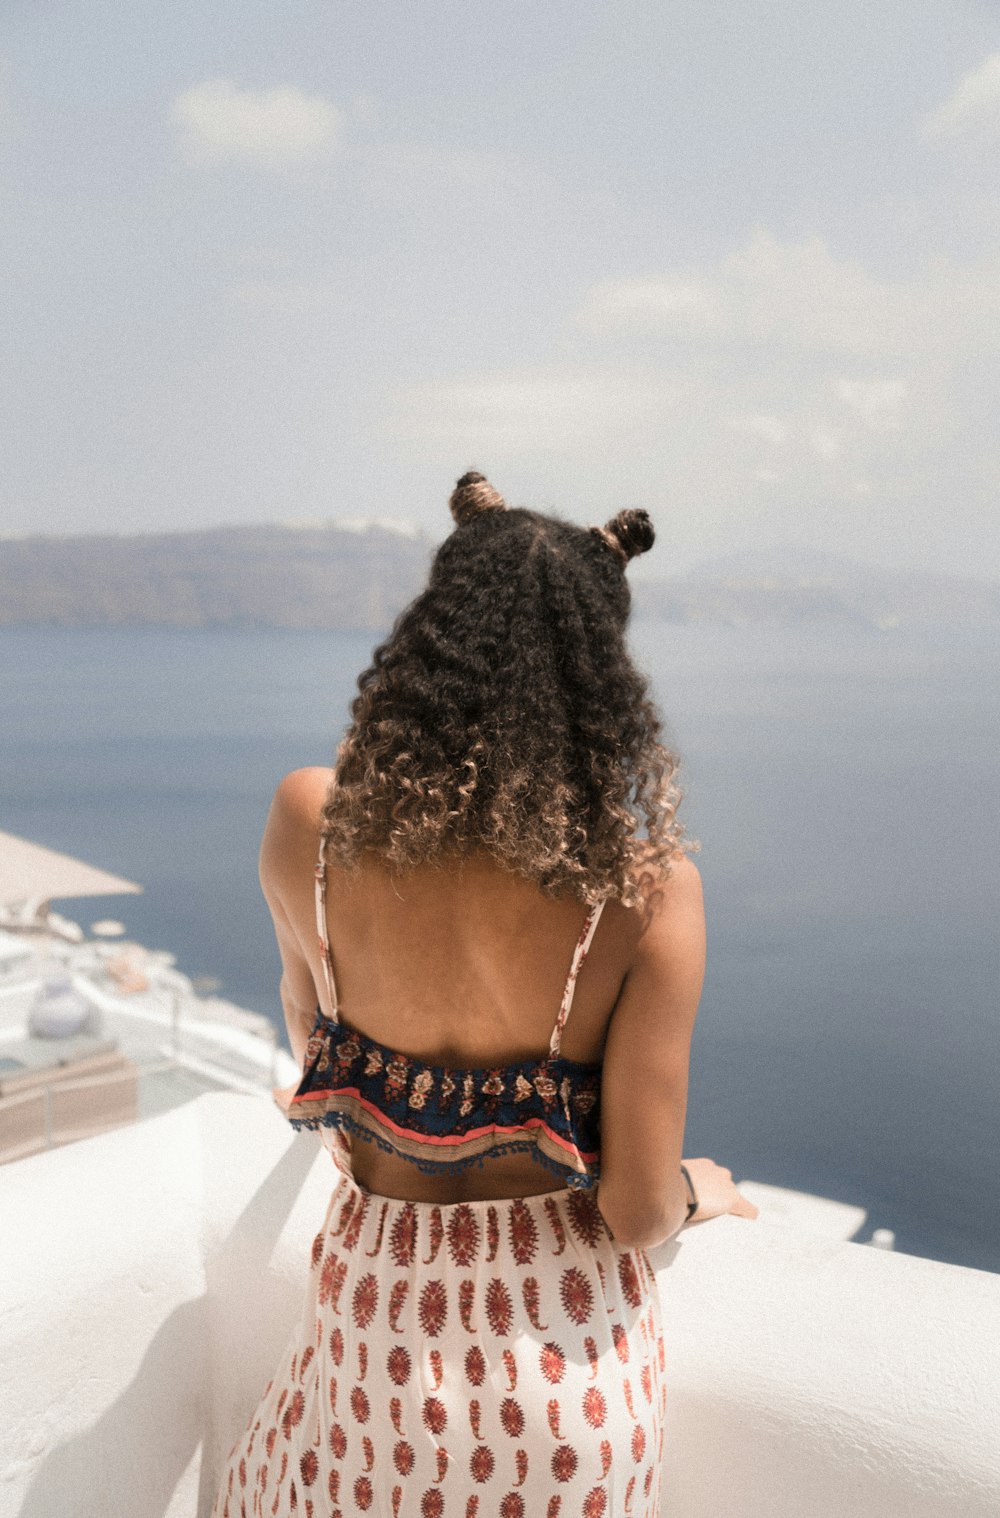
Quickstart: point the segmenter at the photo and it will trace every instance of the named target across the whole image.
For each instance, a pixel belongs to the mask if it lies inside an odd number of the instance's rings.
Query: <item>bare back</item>
[[[547,899],[531,882],[505,871],[484,853],[439,868],[426,866],[392,877],[377,858],[369,855],[355,873],[327,865],[326,925],[336,982],[340,1023],[430,1064],[488,1068],[542,1055],[547,1048],[586,908],[580,901]],[[316,924],[313,888],[320,815],[330,779],[329,770],[299,771],[283,783],[293,791],[284,820],[271,821],[262,854],[262,881],[274,914],[285,967],[282,990],[294,1052],[299,1054],[318,1007],[332,1015]],[[565,1058],[589,1063],[604,1057],[610,1027],[647,926],[640,911],[607,902],[576,984],[571,1015],[561,1036]],[[390,1197],[441,1202],[535,1194],[555,1189],[552,1174],[526,1155],[497,1156],[471,1171],[445,1176],[426,1176],[404,1160],[357,1141],[351,1150],[354,1175],[365,1189]]]

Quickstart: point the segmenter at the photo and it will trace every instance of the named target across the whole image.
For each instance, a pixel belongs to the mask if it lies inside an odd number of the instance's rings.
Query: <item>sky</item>
[[[656,572],[682,571],[717,554],[827,551],[888,566],[1000,578],[1000,5],[939,0],[489,0],[286,0],[286,4],[3,0],[0,11],[0,533],[158,532],[219,524],[351,518],[410,523],[442,537],[452,481],[468,466],[483,469],[510,501],[597,523],[625,506],[646,506],[657,525]]]

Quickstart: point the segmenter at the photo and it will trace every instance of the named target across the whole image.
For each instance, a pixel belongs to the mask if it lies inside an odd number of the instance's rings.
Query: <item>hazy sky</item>
[[[626,504],[646,504],[659,527],[658,571],[745,546],[807,545],[888,563],[1000,576],[1000,5],[914,0],[503,0],[305,0],[151,4],[6,0],[0,9],[0,242],[4,274],[0,387],[0,528],[7,531],[147,530],[292,518],[376,516],[410,520],[443,534],[450,482],[473,463],[515,501],[598,521]]]

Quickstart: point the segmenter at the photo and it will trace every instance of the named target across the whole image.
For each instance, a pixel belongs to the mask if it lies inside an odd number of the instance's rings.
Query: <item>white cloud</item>
[[[781,446],[788,437],[788,423],[780,418],[769,414],[758,413],[734,418],[728,423],[733,430],[760,437],[774,446]]]
[[[867,424],[872,431],[897,431],[902,427],[904,406],[909,394],[909,387],[905,381],[897,379],[867,380],[841,377],[835,383],[835,391],[838,397]]]
[[[899,302],[887,305],[876,282],[854,261],[837,259],[818,236],[799,243],[783,243],[766,229],[757,228],[744,246],[708,267],[671,270],[658,279],[605,281],[588,291],[573,319],[580,327],[618,335],[682,336],[731,342],[777,343],[781,345],[867,353],[874,343],[896,340]]]
[[[757,228],[742,247],[707,266],[667,270],[660,278],[605,280],[588,290],[571,318],[576,326],[606,338],[682,338],[691,345],[759,346],[804,352],[849,355],[870,359],[961,350],[993,353],[1000,342],[1000,261],[994,256],[963,267],[943,258],[930,259],[922,272],[907,280],[887,280],[870,273],[859,260],[836,256],[818,235],[798,242],[784,242],[765,229]]]
[[[654,432],[665,424],[678,397],[678,389],[668,378],[624,372],[550,368],[468,376],[444,383],[431,383],[406,388],[395,395],[390,428],[397,436],[413,440],[447,441],[474,451],[512,447],[529,452],[585,448],[604,437],[621,441]]]
[[[816,455],[827,462],[831,462],[838,457],[841,449],[842,437],[840,430],[823,423],[819,423],[812,428],[809,435],[809,441]]]
[[[668,515],[678,543],[755,534],[861,533],[888,546],[908,543],[911,528],[946,549],[950,529],[934,502],[983,496],[1000,338],[1000,259],[929,258],[904,279],[887,277],[859,259],[838,255],[818,236],[788,242],[761,228],[732,251],[705,263],[666,267],[659,278],[603,280],[579,299],[564,340],[564,363],[533,369],[461,372],[395,394],[386,424],[417,470],[471,464],[552,492],[557,502],[568,478],[593,505],[613,499],[647,501]]]
[[[242,160],[275,169],[328,157],[339,147],[342,114],[323,97],[309,95],[290,85],[257,91],[240,89],[228,79],[211,79],[190,88],[174,99],[173,117],[181,132],[184,148],[194,160],[212,163]]]
[[[924,119],[921,135],[925,141],[973,136],[1000,136],[1000,53],[993,53],[986,58],[981,65],[965,74],[952,94]]]
[[[675,278],[610,280],[597,284],[589,290],[576,316],[578,324],[593,331],[658,331],[719,329],[724,323],[724,313],[715,290],[705,281],[681,276]]]

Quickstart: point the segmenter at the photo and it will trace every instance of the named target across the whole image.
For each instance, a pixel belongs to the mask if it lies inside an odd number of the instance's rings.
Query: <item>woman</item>
[[[278,786],[263,842],[260,874],[283,955],[282,1000],[302,1082],[278,1097],[294,1125],[319,1129],[341,1172],[312,1252],[312,1274],[300,1326],[223,1474],[215,1515],[369,1512],[394,1518],[591,1518],[658,1513],[666,1364],[656,1283],[645,1252],[685,1226],[725,1212],[755,1216],[726,1171],[706,1158],[681,1163],[690,1041],[704,970],[701,884],[676,819],[675,759],[658,741],[659,720],[626,650],[627,560],[653,546],[647,513],[630,510],[591,530],[506,504],[479,473],[466,474],[450,499],[456,528],[436,553],[427,589],[404,611],[363,675],[334,771],[299,770]]]

